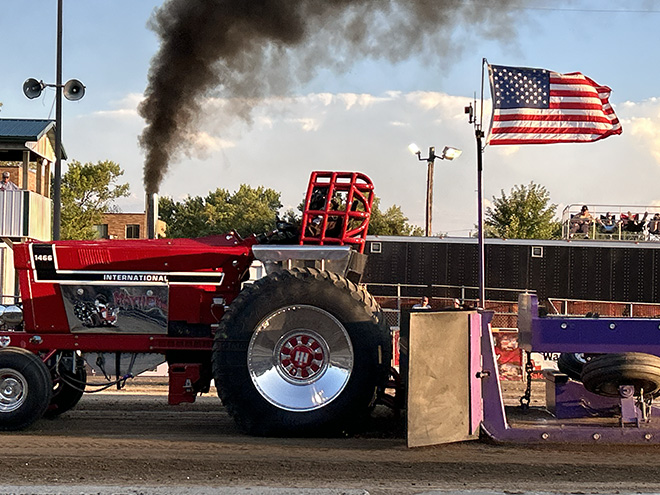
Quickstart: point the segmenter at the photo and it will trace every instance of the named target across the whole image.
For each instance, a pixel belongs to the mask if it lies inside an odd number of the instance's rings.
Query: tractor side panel
[[[231,303],[240,290],[241,280],[253,260],[251,249],[253,241],[227,235],[198,239],[171,239],[120,241],[60,241],[53,243],[25,243],[16,246],[15,265],[19,275],[24,310],[25,328],[28,332],[55,333],[67,332],[157,334],[167,334],[169,322],[208,326],[217,322],[222,315],[224,305]]]

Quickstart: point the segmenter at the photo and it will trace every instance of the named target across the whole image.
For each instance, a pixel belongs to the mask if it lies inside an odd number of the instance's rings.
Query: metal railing
[[[382,306],[386,318],[390,327],[400,327],[401,319],[401,310],[410,308],[419,301],[424,294],[430,298],[431,307],[435,309],[452,307],[455,299],[464,307],[477,307],[479,299],[479,288],[475,286],[400,284],[365,283],[366,287]],[[535,290],[499,288],[486,288],[486,309],[495,311],[493,326],[499,328],[517,328],[517,304],[518,294],[525,292],[535,293]]]
[[[389,326],[393,328],[401,327],[401,310],[410,308],[419,301],[421,296],[426,295],[430,297],[431,307],[435,309],[452,306],[454,299],[458,299],[463,306],[476,306],[478,288],[467,286],[396,284],[370,284],[364,284],[381,305]],[[590,300],[558,298],[549,298],[547,310],[549,314],[578,316],[586,315],[608,317],[653,317],[660,318],[660,303]],[[497,330],[508,330],[517,331],[517,295],[524,292],[536,292],[517,289],[487,288],[486,309],[494,311],[492,327]],[[488,299],[488,295],[496,293],[510,294],[509,298]],[[389,290],[392,294],[383,294]]]
[[[608,317],[626,317],[647,318],[660,317],[660,303],[633,302],[617,301],[585,300],[554,298],[549,298],[550,307],[548,309],[549,313],[558,315],[575,316],[586,315]]]
[[[660,206],[656,205],[597,205],[588,205],[590,214],[597,220],[588,226],[588,234],[574,234],[579,238],[603,240],[623,240],[646,241],[660,241],[660,235],[649,234],[648,223],[656,213],[660,214]],[[571,239],[572,218],[580,212],[583,204],[570,204],[563,209],[561,218],[562,232],[562,239]],[[622,220],[622,215],[626,216],[637,215],[640,221],[643,217],[647,214],[645,225],[639,232],[627,231]],[[609,213],[614,217],[615,224],[612,229],[605,228],[598,222]]]

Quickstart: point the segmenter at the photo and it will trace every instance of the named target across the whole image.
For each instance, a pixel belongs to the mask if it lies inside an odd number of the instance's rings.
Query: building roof
[[[0,140],[15,140],[19,139],[35,141],[42,137],[47,131],[54,127],[55,122],[51,120],[35,119],[0,119]]]
[[[54,160],[54,152],[52,157],[44,156],[37,150],[45,147],[29,144],[47,141],[54,150],[55,132],[55,121],[43,119],[6,119],[2,118],[0,121],[0,160],[5,161],[22,161],[22,152],[28,150],[34,155],[38,155]],[[67,155],[62,145],[62,159],[66,159]],[[31,160],[36,159],[36,156],[31,156]]]

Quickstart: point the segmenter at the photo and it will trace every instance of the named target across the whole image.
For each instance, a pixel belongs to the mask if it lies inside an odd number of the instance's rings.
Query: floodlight
[[[462,150],[455,148],[447,146],[445,146],[442,152],[441,159],[452,160],[459,157],[462,153]]]
[[[453,147],[445,146],[440,156],[435,154],[435,147],[429,147],[428,157],[423,158],[420,149],[415,143],[411,143],[408,147],[411,153],[417,156],[419,161],[426,161],[428,169],[427,172],[427,187],[426,210],[426,226],[425,230],[426,236],[432,235],[432,215],[433,193],[433,181],[434,165],[435,159],[450,160],[457,158],[461,155],[462,150]]]
[[[421,150],[415,143],[411,143],[408,147],[409,151],[414,155],[421,155]]]

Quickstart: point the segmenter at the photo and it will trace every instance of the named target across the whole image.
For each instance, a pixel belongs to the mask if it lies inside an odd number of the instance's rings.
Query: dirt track
[[[0,435],[2,483],[18,485],[88,485],[245,486],[357,488],[368,490],[372,494],[411,494],[437,489],[471,490],[480,489],[601,493],[637,491],[660,492],[660,448],[648,447],[631,448],[599,446],[539,447],[500,446],[474,442],[411,450],[406,448],[400,421],[380,407],[369,432],[360,437],[327,439],[280,439],[247,437],[239,433],[215,395],[208,395],[189,405],[168,406],[165,387],[140,387],[139,381],[120,392],[86,395],[76,409],[55,420],[42,420],[28,431]]]

